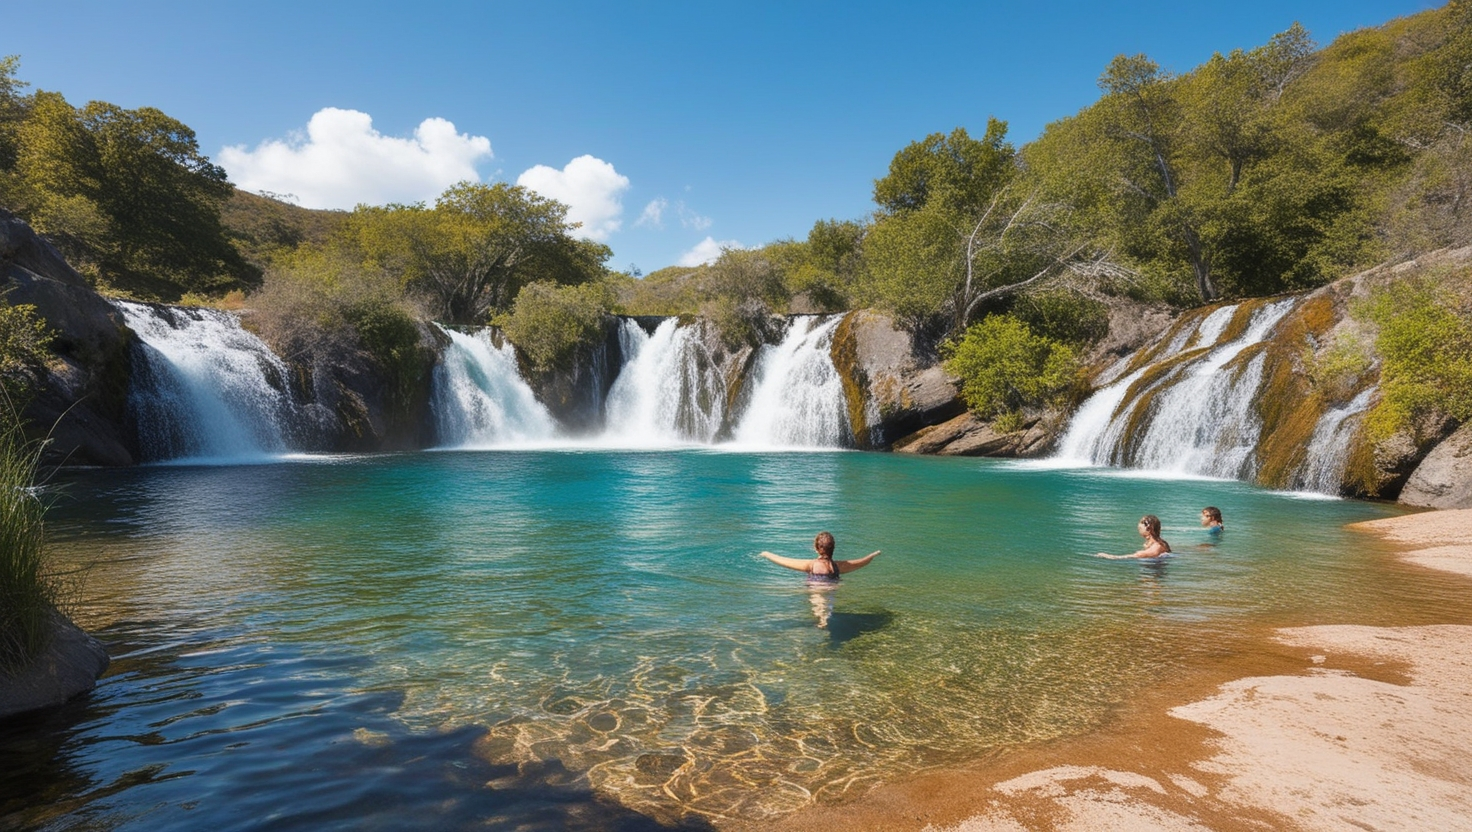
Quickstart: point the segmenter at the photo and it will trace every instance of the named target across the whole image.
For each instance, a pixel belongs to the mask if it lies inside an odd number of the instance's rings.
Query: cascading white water
[[[431,406],[435,419],[438,442],[441,447],[479,448],[549,440],[556,434],[555,421],[520,376],[513,348],[508,344],[498,347],[492,342],[490,329],[470,334],[440,328],[451,340],[434,372]]]
[[[604,440],[617,444],[646,447],[685,443],[712,443],[724,422],[727,393],[726,385],[700,337],[699,325],[680,326],[676,318],[664,319],[650,335],[635,320],[623,319],[619,332],[620,347],[624,357],[623,365],[607,395]]]
[[[1342,407],[1330,409],[1321,417],[1309,442],[1305,460],[1294,476],[1292,484],[1294,488],[1332,494],[1338,493],[1347,463],[1351,438],[1358,427],[1359,419],[1368,408],[1376,389],[1372,387],[1361,392],[1350,402]]]
[[[130,328],[139,336],[144,366],[135,367],[135,379],[128,399],[145,457],[152,460],[183,458],[250,459],[288,451],[294,407],[285,387],[289,369],[259,338],[243,329],[235,316],[218,310],[160,306],[114,301]]]
[[[1112,464],[1176,473],[1237,478],[1250,477],[1261,427],[1252,405],[1261,382],[1265,356],[1259,353],[1244,363],[1235,361],[1243,352],[1265,340],[1279,321],[1293,308],[1295,301],[1285,300],[1257,309],[1244,335],[1226,344],[1217,343],[1237,309],[1231,306],[1216,310],[1196,325],[1176,333],[1163,355],[1168,359],[1182,348],[1210,350],[1171,369],[1146,390],[1132,390],[1149,368],[1143,368],[1095,393],[1078,411],[1060,443],[1058,460],[1094,464]],[[1127,437],[1131,425],[1139,434]],[[1144,414],[1135,412],[1144,406],[1151,409]]]
[[[733,436],[738,445],[760,447],[842,447],[849,443],[851,432],[841,379],[833,364],[830,351],[833,335],[842,317],[803,316],[791,319],[787,333],[780,345],[763,345],[752,372],[753,392]]]

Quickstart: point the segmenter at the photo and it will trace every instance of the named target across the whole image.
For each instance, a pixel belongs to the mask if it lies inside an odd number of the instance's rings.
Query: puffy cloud
[[[577,235],[601,242],[621,227],[622,204],[619,197],[630,185],[630,179],[617,173],[613,165],[590,155],[584,155],[571,160],[561,171],[544,165],[537,165],[522,173],[517,180],[517,184],[568,205],[568,221],[582,223]]]
[[[663,229],[663,214],[668,206],[668,200],[660,196],[646,205],[635,225],[639,227],[648,226],[658,229]]]
[[[459,181],[479,181],[476,164],[493,156],[489,138],[458,133],[450,121],[440,118],[425,119],[415,130],[412,138],[386,137],[373,128],[371,115],[353,110],[324,108],[313,115],[304,133],[295,133],[284,140],[265,140],[252,151],[241,145],[224,147],[218,159],[233,181],[244,190],[294,194],[305,208],[351,208],[360,203],[375,204],[429,200]]]
[[[711,263],[718,259],[724,249],[742,247],[740,243],[734,240],[717,241],[708,235],[704,240],[682,255],[677,262],[677,266],[690,267]]]

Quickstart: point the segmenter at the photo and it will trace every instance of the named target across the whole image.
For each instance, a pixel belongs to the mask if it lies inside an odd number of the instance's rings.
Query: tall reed
[[[45,647],[50,634],[53,611],[61,599],[63,579],[48,567],[43,519],[46,510],[37,481],[38,464],[44,443],[26,439],[18,413],[7,397],[0,397],[0,670],[14,671],[24,667]]]

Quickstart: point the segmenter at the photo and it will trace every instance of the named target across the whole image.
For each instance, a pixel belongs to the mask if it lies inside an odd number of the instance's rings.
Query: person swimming
[[[806,573],[812,607],[818,628],[826,628],[832,613],[831,593],[823,591],[837,586],[841,574],[853,571],[869,564],[881,551],[876,551],[861,558],[849,560],[837,560],[833,558],[835,539],[831,533],[824,531],[815,536],[814,550],[818,557],[811,560],[788,558],[764,550],[760,555],[781,566]]]
[[[761,556],[781,566],[808,574],[810,583],[836,584],[841,574],[853,571],[868,565],[881,552],[878,550],[861,558],[849,560],[834,560],[833,555],[836,545],[834,535],[824,530],[815,537],[814,548],[817,558],[806,560],[785,557],[766,551],[760,552]]]
[[[1126,555],[1116,555],[1100,552],[1096,556],[1109,559],[1143,559],[1158,558],[1172,552],[1170,546],[1161,536],[1161,521],[1154,515],[1145,515],[1138,523],[1137,530],[1146,543],[1142,549],[1134,553]]]
[[[1224,531],[1224,524],[1221,512],[1219,508],[1213,506],[1209,506],[1201,509],[1201,525],[1207,530],[1208,534],[1217,535]]]

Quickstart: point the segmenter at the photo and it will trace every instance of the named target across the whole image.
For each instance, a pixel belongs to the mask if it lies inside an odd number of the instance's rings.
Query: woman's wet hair
[[[1209,506],[1202,509],[1202,513],[1211,521],[1219,524],[1223,523],[1222,515],[1219,508],[1213,506]]]
[[[818,534],[815,538],[814,545],[816,550],[822,555],[828,557],[832,557],[835,547],[835,538],[830,532],[824,531]]]
[[[1159,538],[1161,534],[1161,522],[1157,516],[1147,514],[1141,518],[1140,523],[1145,526],[1146,531],[1154,538]]]

